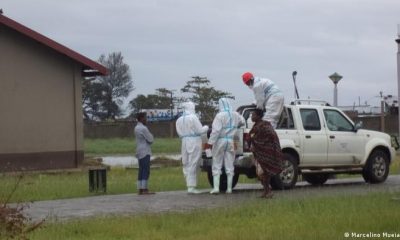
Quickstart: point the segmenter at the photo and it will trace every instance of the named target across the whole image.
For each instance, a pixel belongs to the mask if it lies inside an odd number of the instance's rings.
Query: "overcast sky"
[[[400,21],[400,0],[323,0],[291,1],[249,0],[245,1],[225,0],[121,0],[114,1],[96,0],[73,0],[65,1],[43,0],[1,0],[0,5],[6,16],[96,61],[102,53],[121,51],[127,63],[131,68],[135,89],[130,98],[134,97],[138,94],[151,94],[157,88],[180,89],[194,75],[207,76],[217,89],[230,92],[235,96],[234,107],[253,101],[252,92],[242,83],[241,76],[244,71],[251,71],[257,76],[269,78],[277,83],[284,93],[287,103],[295,97],[291,73],[296,69],[298,87],[301,98],[322,99],[333,103],[333,83],[327,77],[336,71],[344,77],[338,85],[339,92],[338,105],[352,105],[361,99],[361,103],[376,103],[380,90],[385,95],[391,94],[397,96],[397,80],[396,59],[397,45],[394,40],[397,36],[397,25]]]

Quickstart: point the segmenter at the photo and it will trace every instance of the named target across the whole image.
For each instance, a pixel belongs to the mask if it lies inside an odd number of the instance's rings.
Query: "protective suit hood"
[[[190,102],[186,102],[182,104],[183,109],[185,114],[195,114],[195,107],[194,103],[189,101]]]
[[[227,98],[222,98],[220,99],[219,100],[219,111],[222,112],[230,112],[232,111],[232,107],[230,103]]]

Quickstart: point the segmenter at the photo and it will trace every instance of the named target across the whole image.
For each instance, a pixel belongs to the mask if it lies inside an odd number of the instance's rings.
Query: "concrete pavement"
[[[210,189],[204,190],[202,194],[196,195],[189,195],[184,191],[159,192],[153,195],[121,194],[123,195],[106,195],[80,198],[45,201],[40,201],[29,203],[29,207],[24,210],[26,214],[34,220],[39,220],[45,218],[49,221],[61,221],[70,219],[96,216],[129,215],[149,213],[156,213],[172,211],[188,211],[196,209],[200,209],[230,206],[250,200],[256,199],[260,194],[262,189],[260,184],[238,184],[235,189],[233,194],[227,194],[211,195],[208,193]],[[400,193],[400,175],[391,175],[383,184],[366,184],[363,179],[359,178],[339,179],[328,180],[326,184],[320,187],[311,186],[304,182],[299,182],[294,189],[285,191],[275,191],[274,199],[285,198],[305,198],[317,196],[334,195],[342,194],[346,195],[351,194],[365,194],[371,192],[395,192]]]

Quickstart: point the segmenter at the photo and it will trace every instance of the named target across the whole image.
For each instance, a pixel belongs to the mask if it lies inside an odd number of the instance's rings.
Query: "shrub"
[[[23,212],[27,205],[18,203],[11,207],[9,202],[12,196],[17,189],[20,182],[23,177],[22,173],[18,178],[14,187],[8,196],[4,200],[0,198],[0,239],[18,239],[27,240],[27,234],[32,231],[33,231],[41,226],[45,220],[44,219],[40,221],[32,223],[29,217],[25,216]]]

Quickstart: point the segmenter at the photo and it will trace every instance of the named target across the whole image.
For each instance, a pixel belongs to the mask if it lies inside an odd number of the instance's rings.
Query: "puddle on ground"
[[[129,167],[136,166],[138,165],[138,161],[136,157],[132,156],[105,156],[100,158],[102,158],[102,163],[103,163],[110,166],[114,166]],[[180,161],[181,159],[181,155],[179,154],[174,154],[168,155],[165,154],[161,155],[155,155],[151,157],[151,161],[152,160],[159,157],[167,158],[173,160]]]

